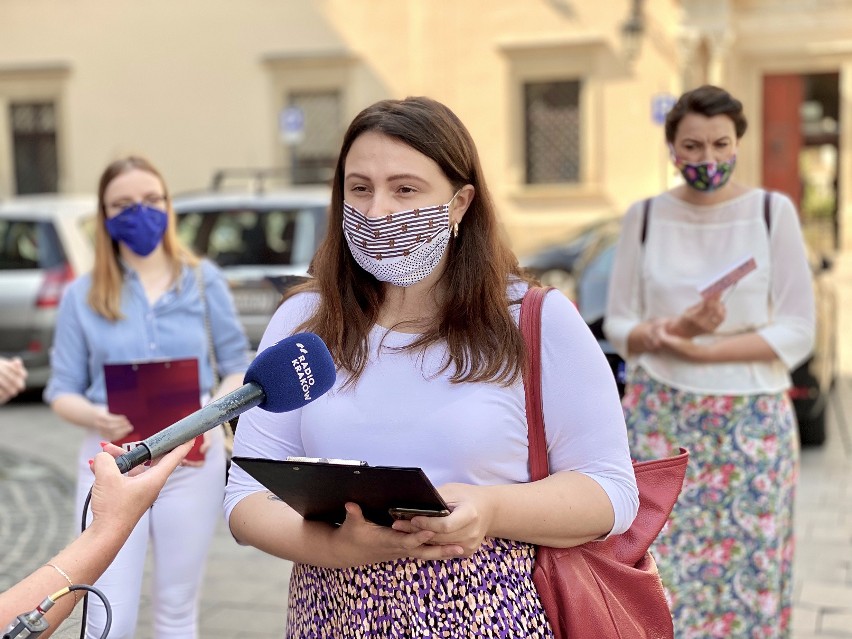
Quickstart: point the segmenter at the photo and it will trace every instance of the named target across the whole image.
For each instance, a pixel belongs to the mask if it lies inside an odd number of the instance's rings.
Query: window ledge
[[[43,63],[38,63],[14,65],[0,65],[0,79],[9,80],[21,78],[52,79],[60,79],[69,75],[71,70],[71,65],[64,62],[45,62]]]
[[[506,196],[515,201],[521,203],[542,203],[554,201],[569,202],[581,202],[605,204],[609,201],[605,196],[602,186],[598,184],[577,184],[565,185],[553,184],[551,185],[519,185],[509,190]]]
[[[497,42],[497,49],[508,55],[539,53],[551,54],[555,51],[564,50],[568,51],[580,48],[589,48],[594,49],[607,47],[608,42],[605,36],[599,33],[579,33],[570,35],[562,35],[544,36],[534,39],[526,38],[505,38]]]
[[[262,58],[262,62],[268,66],[281,69],[310,67],[333,66],[341,67],[353,64],[359,60],[351,51],[334,49],[333,50],[301,51],[270,53]]]

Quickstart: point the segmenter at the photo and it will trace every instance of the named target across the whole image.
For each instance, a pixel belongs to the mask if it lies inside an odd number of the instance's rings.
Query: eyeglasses
[[[163,209],[167,200],[166,196],[158,194],[151,194],[144,197],[140,203],[146,206],[159,209]],[[113,213],[119,213],[132,206],[138,202],[128,198],[124,198],[110,203],[106,205],[108,210]]]

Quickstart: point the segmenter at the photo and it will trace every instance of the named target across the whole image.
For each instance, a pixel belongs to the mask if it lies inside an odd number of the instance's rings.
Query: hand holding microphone
[[[312,333],[299,333],[278,342],[258,354],[247,370],[243,386],[209,404],[141,442],[133,449],[117,458],[116,462],[122,473],[163,454],[255,406],[267,411],[277,413],[292,411],[301,408],[329,390],[334,384],[336,377],[335,365],[328,348],[318,336]]]

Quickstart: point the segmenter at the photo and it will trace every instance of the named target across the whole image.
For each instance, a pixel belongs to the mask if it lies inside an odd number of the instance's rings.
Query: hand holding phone
[[[389,513],[394,520],[410,520],[416,516],[439,517],[447,517],[451,512],[447,509],[434,510],[432,509],[405,508],[397,508],[393,507],[389,509]]]

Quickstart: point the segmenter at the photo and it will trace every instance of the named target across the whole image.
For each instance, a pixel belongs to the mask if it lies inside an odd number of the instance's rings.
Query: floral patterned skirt
[[[632,455],[639,460],[674,455],[681,446],[691,451],[684,487],[670,519],[652,549],[670,599],[677,639],[708,638],[789,638],[792,601],[793,505],[798,468],[798,438],[794,413],[786,393],[745,396],[712,396],[680,391],[654,380],[640,367],[630,371],[623,401]]]
[[[343,569],[331,569],[302,564],[294,565],[289,588],[289,605],[286,636],[290,639],[355,637],[362,638],[491,638],[516,637],[549,639],[553,637],[532,580],[535,548],[528,544],[501,539],[487,538],[473,557],[434,561],[408,559]]]

